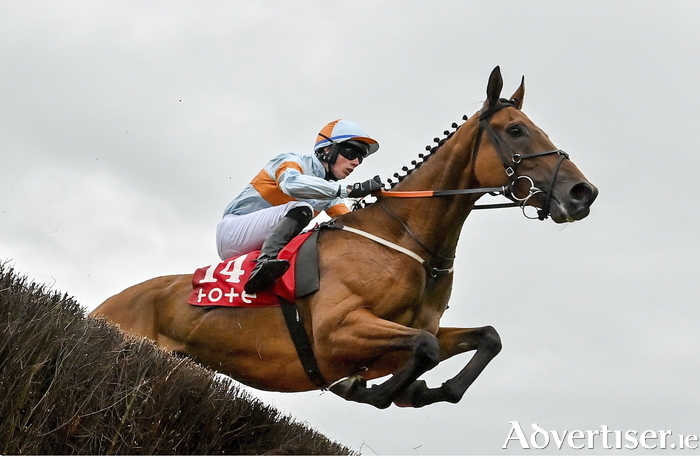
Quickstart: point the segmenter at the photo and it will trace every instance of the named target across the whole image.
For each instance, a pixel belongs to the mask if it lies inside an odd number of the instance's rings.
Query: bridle
[[[534,186],[534,182],[529,176],[516,176],[517,166],[524,160],[558,153],[559,158],[549,183],[546,193],[546,197],[541,209],[538,210],[538,220],[544,220],[549,216],[552,194],[556,177],[563,161],[569,159],[569,155],[561,149],[525,154],[515,153],[493,129],[487,119],[503,108],[516,106],[513,101],[502,99],[479,115],[479,128],[477,134],[477,138],[472,155],[476,155],[480,146],[480,140],[484,131],[486,131],[501,159],[506,174],[513,181],[505,187],[504,195],[513,201],[523,209],[523,214],[530,219],[525,213],[524,208],[530,198],[535,195],[544,191]],[[513,193],[516,182],[521,179],[525,179],[530,182],[529,193],[524,199],[517,198]],[[506,149],[510,152],[510,158],[506,153]]]
[[[561,149],[532,153],[516,153],[507,144],[494,130],[488,121],[491,116],[502,109],[509,107],[515,107],[515,102],[511,100],[500,99],[498,103],[482,112],[479,116],[479,125],[475,144],[471,154],[474,159],[479,150],[484,131],[486,132],[500,157],[505,173],[511,180],[510,184],[500,187],[492,187],[448,190],[410,191],[382,191],[378,196],[395,197],[433,197],[472,194],[489,194],[493,196],[501,195],[513,201],[506,203],[475,205],[473,209],[487,209],[513,207],[520,206],[526,218],[544,220],[549,217],[553,188],[563,160],[569,159],[569,155]],[[517,167],[524,160],[558,153],[559,158],[546,191],[536,187],[531,177],[524,175],[517,175]],[[537,211],[538,217],[531,217],[526,214],[525,207],[532,196],[545,192],[546,196],[542,208]],[[518,180],[526,180],[530,183],[528,194],[521,198],[514,195],[514,189]]]
[[[569,155],[560,149],[533,153],[516,153],[506,143],[493,129],[487,120],[494,114],[505,107],[515,107],[515,102],[511,100],[501,99],[494,106],[490,107],[479,115],[479,125],[476,139],[472,153],[472,158],[476,158],[484,131],[487,133],[500,157],[506,174],[511,181],[506,186],[463,189],[414,191],[382,191],[378,193],[378,197],[401,197],[405,198],[449,196],[475,194],[490,194],[494,196],[502,195],[512,202],[506,203],[475,205],[473,209],[488,209],[520,206],[526,218],[545,220],[549,215],[553,189],[557,175],[564,160],[569,159]],[[517,167],[524,160],[558,153],[559,159],[549,182],[549,186],[546,192],[534,185],[533,179],[525,175],[517,175]],[[437,278],[453,272],[453,268],[439,269],[418,255],[411,251],[386,240],[358,229],[338,224],[335,219],[324,225],[327,227],[349,231],[370,239],[408,255],[420,262],[432,278]],[[410,237],[425,251],[433,258],[439,258],[441,263],[454,261],[454,256],[447,257],[439,255],[429,250],[426,246],[410,229],[407,224],[385,206],[378,200],[375,204],[393,218],[400,222]],[[525,212],[525,206],[532,197],[541,193],[545,193],[546,197],[537,217],[530,217]],[[527,196],[521,198],[514,195],[514,189],[518,180],[528,180],[530,185]]]

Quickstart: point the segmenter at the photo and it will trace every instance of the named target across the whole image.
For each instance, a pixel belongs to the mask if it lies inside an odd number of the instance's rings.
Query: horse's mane
[[[401,172],[397,172],[393,174],[393,178],[387,178],[384,190],[388,191],[392,189],[418,168],[434,154],[438,151],[441,146],[454,135],[461,125],[453,121],[451,127],[454,131],[446,130],[443,132],[444,138],[437,137],[433,138],[434,146],[428,145],[424,148],[428,153],[418,153],[418,159],[410,161],[411,167],[405,165],[401,168]],[[353,201],[354,202],[350,210],[355,211],[372,205],[376,202],[367,202],[367,197]],[[467,121],[469,116],[463,115],[462,120]]]
[[[393,188],[397,185],[418,168],[431,157],[431,155],[435,154],[444,143],[451,138],[460,126],[454,121],[451,126],[454,131],[446,130],[443,132],[444,138],[436,137],[432,140],[436,145],[432,146],[428,144],[424,149],[428,152],[418,154],[418,159],[410,161],[411,167],[405,166],[401,167],[401,172],[397,172],[393,174],[394,179],[390,178],[387,179],[387,184],[385,188],[387,191]],[[461,118],[465,121],[469,118],[465,115]]]
[[[387,191],[393,188],[430,158],[429,157],[436,153],[439,148],[448,140],[450,139],[461,125],[453,121],[451,127],[455,131],[446,130],[443,132],[444,138],[435,137],[433,141],[436,145],[432,146],[428,144],[424,149],[429,153],[420,153],[418,156],[418,160],[412,160],[410,164],[413,167],[404,166],[401,168],[401,172],[394,173],[392,177],[396,178],[396,182],[390,178],[387,179],[387,187],[384,188]],[[499,101],[501,104],[514,105],[514,101],[500,97]],[[466,122],[468,119],[468,115],[463,115],[462,120]]]

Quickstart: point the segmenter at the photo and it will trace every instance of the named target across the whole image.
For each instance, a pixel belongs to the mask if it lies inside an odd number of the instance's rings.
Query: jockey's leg
[[[245,285],[245,291],[249,293],[256,293],[269,287],[286,272],[290,265],[287,260],[280,260],[276,257],[284,247],[309,224],[313,217],[313,209],[308,205],[300,205],[289,210],[285,215],[275,226],[265,239],[255,266],[248,281]]]

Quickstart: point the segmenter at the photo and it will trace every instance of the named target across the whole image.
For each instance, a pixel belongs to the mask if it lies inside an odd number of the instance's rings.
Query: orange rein
[[[512,200],[511,186],[505,186],[501,187],[480,188],[468,189],[442,190],[406,191],[389,191],[381,190],[373,195],[379,197],[413,198],[436,197],[470,194],[483,194],[488,193],[496,196],[500,195]],[[495,204],[475,205],[473,209],[484,209],[503,208],[521,206],[521,204],[514,202]]]
[[[434,190],[420,191],[403,191],[405,192],[397,191],[386,191],[382,190],[376,195],[380,196],[395,197],[435,197]]]

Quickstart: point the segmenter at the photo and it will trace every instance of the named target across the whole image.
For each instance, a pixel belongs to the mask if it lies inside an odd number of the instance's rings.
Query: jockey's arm
[[[277,182],[280,188],[285,194],[298,199],[325,199],[346,198],[348,193],[346,187],[334,182],[330,182],[318,177],[303,174],[294,168],[288,168],[277,176]]]

